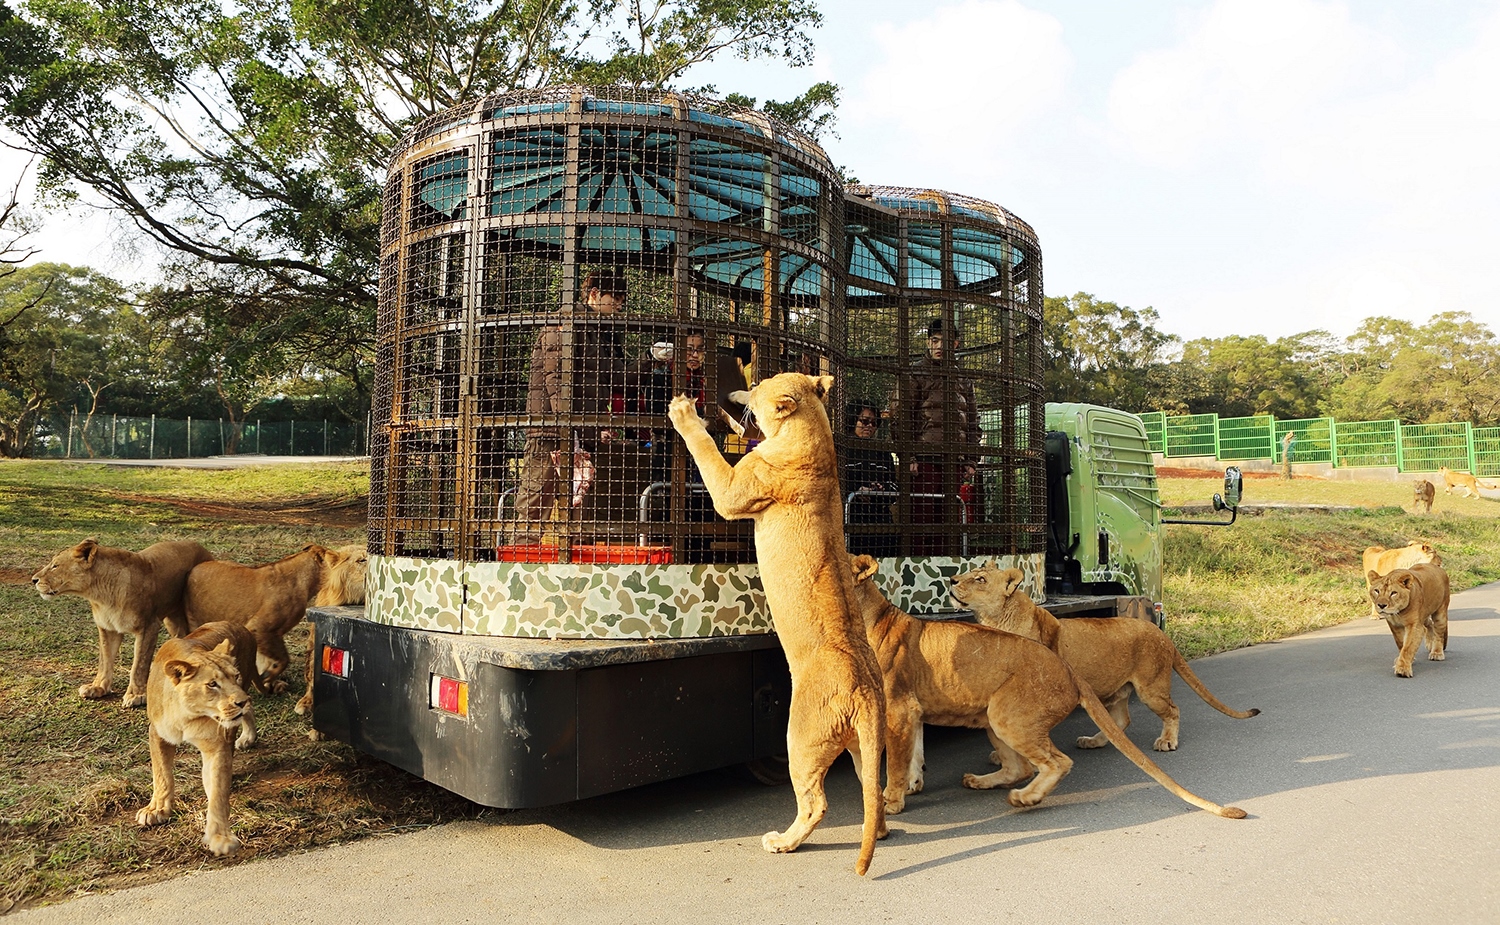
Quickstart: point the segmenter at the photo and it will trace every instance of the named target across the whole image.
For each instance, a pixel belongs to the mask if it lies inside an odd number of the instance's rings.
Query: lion
[[[1157,751],[1175,751],[1179,743],[1180,712],[1171,697],[1172,675],[1174,670],[1205,702],[1227,716],[1243,720],[1260,714],[1258,709],[1237,712],[1217,699],[1196,675],[1166,634],[1149,621],[1126,618],[1072,618],[1060,620],[1038,605],[1020,587],[1025,574],[1018,569],[999,570],[992,561],[986,565],[953,577],[950,592],[956,601],[972,610],[980,623],[1036,640],[1057,653],[1105,704],[1115,724],[1122,730],[1130,725],[1129,700],[1132,690],[1163,722],[1162,731],[1152,746]],[[1098,748],[1111,741],[1102,727],[1100,733],[1076,739],[1079,748]]]
[[[1408,568],[1412,565],[1425,562],[1441,566],[1442,558],[1430,544],[1414,541],[1405,547],[1391,549],[1381,546],[1372,546],[1367,548],[1362,555],[1362,566],[1366,576],[1372,573],[1381,575],[1385,575],[1398,568]],[[1384,619],[1372,601],[1371,619]],[[1369,595],[1370,583],[1367,577],[1367,597]]]
[[[1144,754],[1111,719],[1107,708],[1058,655],[1036,641],[990,627],[953,621],[918,621],[890,603],[872,580],[879,564],[872,556],[850,556],[859,610],[882,671],[887,701],[887,785],[884,793],[886,813],[902,812],[907,794],[922,790],[922,723],[987,729],[1000,770],[983,775],[964,774],[963,786],[973,789],[993,789],[1033,778],[1026,787],[1009,791],[1008,802],[1017,807],[1034,806],[1049,794],[1074,763],[1053,744],[1049,732],[1080,705],[1100,724],[1101,733],[1152,778],[1186,802],[1227,818],[1245,818],[1243,809],[1218,805],[1186,791]]]
[[[832,377],[784,373],[759,382],[749,393],[748,407],[765,438],[733,466],[724,459],[688,397],[677,395],[669,405],[668,416],[694,459],[717,513],[727,519],[753,519],[759,569],[766,598],[793,679],[788,738],[789,769],[798,802],[798,816],[785,833],[772,831],[763,836],[762,847],[771,852],[793,852],[820,823],[828,808],[823,781],[830,764],[847,749],[861,772],[864,814],[857,873],[867,873],[877,839],[886,834],[879,776],[886,708],[880,669],[860,621],[844,543],[838,466],[826,404],[833,384]]]
[[[1425,479],[1415,479],[1414,484],[1414,502],[1413,513],[1423,513],[1430,514],[1435,495],[1435,487],[1431,482]]]
[[[363,604],[365,600],[368,560],[368,553],[364,543],[343,546],[334,551],[344,556],[342,560],[330,569],[327,579],[312,602],[312,606],[331,606]],[[313,707],[313,691],[315,667],[316,640],[314,623],[309,622],[305,666],[305,692],[293,708],[298,715],[308,715]],[[309,734],[316,739],[320,736],[314,731]]]
[[[201,544],[188,541],[160,542],[137,552],[102,545],[91,537],[59,553],[33,575],[30,581],[44,600],[62,594],[75,594],[88,599],[99,636],[99,662],[95,680],[78,688],[84,699],[100,699],[111,695],[114,672],[124,633],[134,635],[135,645],[130,678],[121,703],[126,708],[145,706],[147,680],[163,622],[176,637],[189,631],[182,607],[183,586],[191,569],[213,557]]]
[[[333,575],[350,560],[347,554],[310,543],[297,553],[255,568],[221,560],[206,562],[192,570],[187,579],[183,602],[189,624],[194,628],[210,621],[224,620],[246,627],[256,640],[258,668],[265,683],[277,694],[286,690],[288,684],[280,678],[290,662],[283,636],[304,619],[306,608],[320,598],[321,591],[334,585]]]
[[[256,642],[243,627],[221,621],[204,624],[185,637],[169,639],[153,659],[147,689],[147,705],[153,784],[151,801],[135,815],[140,827],[158,826],[168,821],[175,806],[175,759],[177,748],[185,742],[194,745],[202,754],[202,776],[207,802],[207,817],[202,844],[215,856],[232,855],[242,846],[229,827],[229,803],[235,747],[246,747],[255,741],[253,710],[244,685],[246,675],[256,673],[252,657]]]
[[[1470,473],[1452,470],[1446,467],[1440,467],[1439,472],[1445,484],[1445,494],[1451,494],[1455,488],[1460,489],[1464,492],[1464,497],[1481,498],[1480,487],[1494,489],[1494,485],[1482,482]]]
[[[1443,567],[1433,563],[1418,563],[1404,569],[1396,569],[1384,576],[1372,571],[1366,575],[1370,585],[1369,595],[1377,610],[1388,623],[1398,648],[1393,670],[1397,677],[1413,678],[1413,661],[1423,639],[1427,642],[1429,660],[1444,661],[1448,636],[1449,579]]]

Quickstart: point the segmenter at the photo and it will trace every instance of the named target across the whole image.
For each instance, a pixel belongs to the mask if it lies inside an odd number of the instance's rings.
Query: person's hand
[[[615,432],[611,429],[602,429],[599,433],[598,437],[601,444],[608,444],[612,442],[615,436]]]

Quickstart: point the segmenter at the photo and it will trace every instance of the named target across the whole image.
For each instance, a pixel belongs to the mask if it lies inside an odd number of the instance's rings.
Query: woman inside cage
[[[568,332],[561,324],[541,328],[531,355],[526,410],[528,416],[557,420],[572,415],[610,415],[626,390],[627,376],[623,330],[612,325],[589,324],[590,316],[612,317],[624,307],[627,296],[626,280],[618,270],[606,268],[587,274],[581,288],[585,310]],[[520,483],[516,493],[513,544],[540,543],[550,521],[567,519],[567,508],[581,505],[594,480],[592,454],[599,446],[616,440],[617,429],[609,427],[576,427],[553,424],[528,427]]]
[[[894,458],[889,449],[861,444],[846,444],[842,447],[840,473],[842,493],[847,502],[846,521],[849,526],[848,551],[852,554],[865,554],[879,558],[892,557],[898,554],[896,535],[892,532],[860,531],[860,526],[893,524],[891,511],[897,497],[897,476]],[[857,399],[846,408],[847,428],[855,438],[865,441],[878,440],[881,414],[874,402]]]

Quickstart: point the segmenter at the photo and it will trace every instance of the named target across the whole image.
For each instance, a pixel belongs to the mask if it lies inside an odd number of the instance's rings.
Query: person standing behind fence
[[[587,312],[580,313],[572,332],[572,363],[566,363],[566,338],[563,326],[551,325],[540,330],[531,356],[526,411],[530,416],[583,415],[609,414],[613,409],[617,395],[624,392],[625,356],[623,330],[614,327],[589,323],[589,315],[611,316],[623,308],[627,297],[626,281],[618,270],[607,268],[586,275],[581,288]],[[589,463],[590,454],[599,444],[611,442],[616,436],[614,428],[574,428],[556,425],[528,427],[520,482],[515,503],[516,528],[512,543],[539,543],[546,522],[552,520],[557,501],[575,497],[575,486],[564,483],[563,473]],[[573,466],[559,465],[561,455],[573,452]],[[564,398],[571,383],[571,404]]]
[[[929,321],[925,356],[913,367],[910,376],[910,391],[891,403],[891,419],[901,439],[940,447],[948,441],[947,426],[951,418],[953,439],[970,447],[982,443],[974,381],[948,373],[961,342],[960,332],[956,325],[949,327],[941,316]],[[910,462],[911,482],[911,522],[915,527],[962,521],[962,511],[958,497],[965,485],[976,485],[976,456],[969,454],[919,454]],[[911,549],[913,555],[957,555],[956,545],[947,535],[913,530]],[[946,485],[951,466],[957,466],[953,487]],[[969,490],[977,505],[977,490]]]
[[[842,451],[840,471],[842,495],[847,499],[846,522],[849,526],[848,551],[851,555],[864,554],[879,558],[893,557],[898,554],[897,536],[891,532],[879,533],[859,530],[860,526],[893,524],[892,508],[896,500],[897,477],[894,459],[889,449],[845,444]],[[869,441],[878,439],[880,413],[874,402],[856,401],[850,404],[847,415],[848,427],[854,437]]]

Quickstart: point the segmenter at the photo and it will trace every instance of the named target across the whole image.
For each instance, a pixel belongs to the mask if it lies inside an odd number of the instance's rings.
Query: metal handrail
[[[897,491],[884,489],[873,489],[866,487],[861,487],[849,493],[845,498],[844,509],[845,541],[847,547],[851,541],[850,514],[853,502],[856,497],[862,495],[873,498],[881,498],[898,499],[901,494]],[[942,499],[950,497],[957,501],[963,510],[964,520],[966,523],[970,512],[968,502],[959,494],[948,495],[941,493],[930,493],[920,492],[910,494],[909,497],[915,499]],[[963,529],[960,533],[961,542],[960,555],[967,556],[969,533]]]

